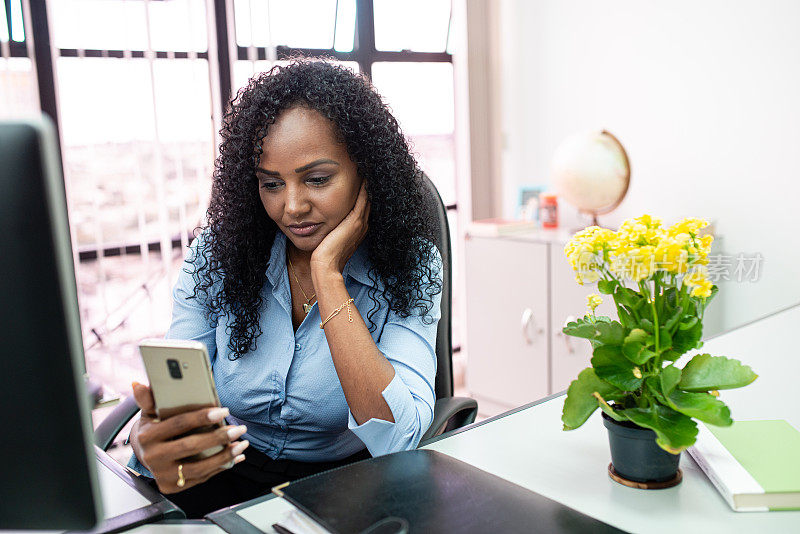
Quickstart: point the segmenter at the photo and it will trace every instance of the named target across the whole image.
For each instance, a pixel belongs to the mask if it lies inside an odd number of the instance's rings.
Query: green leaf
[[[694,316],[689,316],[691,317],[686,318],[680,323],[679,328],[681,330],[688,330],[692,328],[696,325],[698,321],[698,317]]]
[[[698,321],[690,329],[678,329],[675,334],[672,340],[672,348],[682,354],[688,351],[696,348],[702,335],[702,323]]]
[[[565,334],[577,337],[598,341],[604,344],[621,344],[624,339],[625,333],[625,329],[618,321],[604,320],[590,321],[586,317],[567,324],[562,330]]]
[[[717,294],[719,290],[718,286],[714,285],[713,285],[711,290],[711,294],[705,300],[704,305],[704,309],[707,307]]]
[[[593,356],[591,362],[597,376],[624,391],[633,391],[638,389],[642,383],[642,378],[637,378],[634,374],[634,370],[635,366],[623,355],[621,347],[613,345],[603,345],[594,349]]]
[[[664,327],[659,329],[659,352],[662,352],[672,347],[673,342],[668,330]]]
[[[643,306],[645,302],[644,297],[632,289],[621,286],[618,286],[614,292],[614,299],[618,304],[622,304],[634,310],[637,310]]]
[[[595,338],[599,341],[605,344],[612,345],[621,345],[625,337],[625,329],[619,322],[613,321],[608,323],[600,323],[596,325],[599,332],[599,335]]]
[[[656,353],[646,348],[646,346],[640,342],[625,343],[623,346],[622,351],[625,357],[633,363],[641,365],[648,361],[656,355]]]
[[[563,327],[562,332],[567,335],[589,339],[594,339],[598,333],[596,328],[595,323],[591,322],[586,319],[586,317],[577,319],[576,321],[570,322],[565,326]]]
[[[610,280],[599,280],[598,283],[598,291],[603,294],[613,294],[617,282]]]
[[[625,344],[635,342],[639,342],[643,344],[647,341],[648,335],[645,331],[639,328],[635,328],[625,337],[624,342]]]
[[[678,293],[676,288],[672,287],[667,289],[663,293],[663,300],[670,309],[673,310],[677,308],[678,297]]]
[[[683,369],[681,380],[678,387],[685,391],[703,391],[727,389],[742,387],[753,382],[758,377],[749,366],[743,365],[740,361],[722,356],[713,357],[709,354],[705,353],[694,356]]]
[[[662,361],[674,361],[680,358],[682,354],[672,349],[665,350],[660,356]]]
[[[664,396],[669,396],[681,380],[681,370],[673,365],[670,365],[663,368],[660,374],[661,390]]]
[[[640,321],[640,324],[643,329],[649,333],[653,333],[654,331],[654,325],[652,321],[648,319],[644,318]]]
[[[733,422],[730,416],[730,410],[725,404],[713,395],[704,392],[700,393],[692,393],[679,390],[674,390],[668,397],[669,404],[674,409],[688,416],[716,426],[730,426]]]
[[[618,309],[618,314],[620,322],[627,328],[634,328],[638,325],[636,321],[626,307],[620,306]]]
[[[673,454],[677,454],[695,443],[698,430],[696,423],[688,416],[676,411],[669,407],[658,405],[653,405],[649,408],[631,408],[623,411],[624,415],[637,425],[653,430],[657,436],[656,443],[663,449]]]
[[[680,321],[683,316],[683,307],[678,306],[673,313],[673,314],[665,323],[664,327],[669,330],[672,330],[676,324]]]
[[[649,396],[653,398],[655,402],[667,406],[669,405],[667,399],[662,392],[662,387],[660,378],[660,374],[655,376],[647,376],[645,379],[645,386],[642,390],[646,393],[649,393]]]
[[[599,394],[595,393],[593,396],[597,399],[600,409],[610,417],[617,421],[624,421],[628,419],[619,412],[615,411]]]
[[[598,407],[598,400],[592,395],[596,392],[606,399],[613,400],[620,398],[625,395],[615,387],[597,377],[594,370],[590,367],[583,370],[576,379],[572,381],[567,391],[567,396],[563,407],[562,418],[564,425],[564,430],[572,430],[581,426]]]

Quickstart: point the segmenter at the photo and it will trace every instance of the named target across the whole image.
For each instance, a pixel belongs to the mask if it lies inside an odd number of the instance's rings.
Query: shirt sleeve
[[[138,459],[135,454],[132,454],[126,466],[133,471],[139,474],[149,478],[154,478],[152,474]]]
[[[213,363],[216,357],[216,321],[210,321],[205,303],[206,296],[201,294],[193,298],[195,283],[194,274],[205,261],[198,252],[202,250],[203,240],[202,235],[193,241],[179,274],[176,284],[173,289],[173,309],[171,325],[165,337],[170,339],[194,340],[203,342],[206,346],[209,354],[209,359]],[[149,478],[154,477],[133,453],[127,465],[130,469]]]
[[[435,349],[438,322],[440,318],[441,290],[431,296],[432,306],[429,312],[424,314],[415,309],[408,317],[403,317],[390,310],[377,346],[394,368],[395,375],[382,394],[393,415],[394,422],[373,418],[359,426],[350,411],[348,426],[367,447],[372,456],[376,456],[416,448],[422,436],[432,422],[435,397],[434,388],[437,360]],[[432,275],[436,277],[441,285],[441,259],[437,250],[431,266]],[[431,282],[427,278],[423,288],[423,294],[427,295]]]

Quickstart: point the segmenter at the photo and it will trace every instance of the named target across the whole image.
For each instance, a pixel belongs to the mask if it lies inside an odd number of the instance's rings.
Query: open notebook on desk
[[[118,531],[166,519],[178,519],[186,517],[184,513],[165,497],[141,480],[99,448],[95,447],[98,475],[105,514],[104,520],[93,532],[97,533]]]
[[[287,503],[279,504],[265,497],[206,516],[229,532],[267,532],[294,505],[328,531],[337,534],[360,533],[386,521],[395,524],[395,531],[390,528],[385,532],[431,533],[540,532],[596,532],[622,532],[617,529],[531,491],[441,453],[429,450],[415,450],[396,453],[358,462],[296,481],[275,490]]]

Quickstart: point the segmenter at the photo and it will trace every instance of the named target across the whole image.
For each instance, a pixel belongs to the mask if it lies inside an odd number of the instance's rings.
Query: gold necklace
[[[311,297],[308,297],[303,288],[297,276],[289,255],[287,252],[287,258],[291,272],[307,303],[303,303],[303,309],[306,315],[309,313],[312,308],[313,304],[310,302],[316,297],[316,293],[312,294]]]

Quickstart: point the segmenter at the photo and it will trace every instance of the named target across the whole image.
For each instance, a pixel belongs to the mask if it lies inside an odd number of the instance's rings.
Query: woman
[[[441,260],[433,243],[434,228],[418,168],[394,118],[368,83],[348,70],[322,62],[298,61],[253,78],[237,96],[225,117],[206,226],[194,243],[174,290],[173,320],[167,337],[200,340],[208,347],[222,408],[197,410],[158,422],[149,388],[135,383],[133,392],[143,414],[130,435],[135,454],[129,466],[154,479],[155,486],[193,517],[252,498],[281,483],[366,457],[414,448],[432,420],[436,363],[434,350],[441,294]],[[226,447],[221,453],[195,463],[183,459],[219,443]],[[211,422],[224,421],[222,430],[175,438]]]

